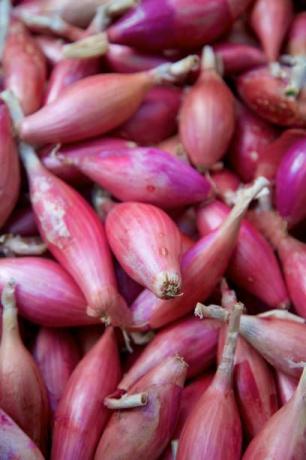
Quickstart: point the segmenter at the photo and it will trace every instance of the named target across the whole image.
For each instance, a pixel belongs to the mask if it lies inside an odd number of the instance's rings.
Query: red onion
[[[169,208],[178,207],[205,200],[211,192],[211,186],[208,181],[188,165],[167,153],[154,148],[140,148],[128,148],[88,153],[75,151],[69,155],[68,162],[79,168],[84,173],[118,199],[122,201],[137,201],[150,203],[163,208]]]
[[[173,87],[157,87],[150,90],[144,99],[142,104],[136,113],[123,125],[118,128],[118,132],[120,136],[137,143],[143,146],[158,143],[170,136],[176,132],[177,124],[176,120],[181,101],[181,90]]]
[[[53,415],[62,396],[70,376],[80,358],[79,350],[72,336],[68,331],[48,328],[41,328],[38,334],[33,352],[33,356],[42,375],[46,386],[50,408]]]
[[[159,143],[157,147],[161,150],[171,154],[172,155],[189,164],[189,160],[187,155],[182,145],[178,135],[175,135]]]
[[[84,460],[92,459],[100,436],[107,423],[110,413],[103,404],[104,398],[114,390],[120,378],[120,365],[114,330],[108,327],[100,339],[78,364],[70,378],[55,414],[51,460],[74,460],[78,458]]]
[[[236,127],[229,151],[228,156],[230,162],[235,171],[245,183],[254,179],[256,169],[261,160],[265,158],[265,154],[270,144],[277,136],[277,132],[275,128],[267,123],[259,117],[246,108],[243,104],[237,103],[236,106]]]
[[[234,112],[234,100],[230,90],[225,84],[216,71],[216,58],[210,47],[205,47],[203,51],[202,64],[202,70],[199,78],[194,86],[185,95],[179,115],[179,130],[181,139],[190,159],[198,169],[203,170],[210,167],[220,160],[224,154],[228,146],[234,130],[235,117]]]
[[[18,197],[20,184],[20,178],[19,163],[15,143],[12,134],[12,128],[8,111],[5,105],[0,104],[0,185],[0,228],[1,228],[10,215],[15,206]]]
[[[290,227],[302,222],[306,217],[306,193],[305,189],[306,173],[306,131],[302,137],[291,145],[283,157],[278,169],[276,179],[276,207],[278,211],[287,221]]]
[[[146,204],[129,202],[118,204],[109,213],[106,220],[106,234],[112,250],[124,270],[136,281],[151,290],[158,298],[171,298],[181,293],[180,259],[181,253],[181,237],[177,227],[165,212],[156,207]]]
[[[65,89],[72,84],[86,77],[99,73],[99,60],[95,58],[90,59],[63,59],[54,66],[49,80],[47,92],[45,99],[46,104],[50,103],[57,99],[64,89]]]
[[[131,310],[132,310],[134,326],[142,328],[158,328],[187,314],[200,299],[205,299],[211,293],[226,269],[237,240],[241,220],[250,202],[253,198],[266,184],[265,180],[258,180],[251,189],[246,190],[246,194],[241,196],[241,200],[238,202],[220,228],[213,232],[207,236],[202,238],[196,243],[183,255],[181,266],[183,285],[183,295],[171,300],[165,300],[157,299],[150,291],[146,290],[141,293],[132,305]]]
[[[5,287],[2,293],[1,301],[3,306],[2,323],[2,332],[0,352],[0,385],[1,389],[0,398],[0,403],[1,407],[25,432],[36,444],[44,450],[46,446],[48,422],[48,403],[46,389],[40,373],[32,357],[23,344],[19,334],[17,311],[15,303],[14,291],[15,287],[13,282],[9,282]]]
[[[138,50],[127,46],[115,44],[109,44],[107,52],[103,58],[110,70],[114,72],[123,73],[130,73],[142,71],[149,70],[155,67],[164,63],[169,62],[167,58],[159,55],[151,54],[145,54]]]
[[[290,78],[291,72],[288,68],[280,67],[280,74],[285,73],[286,77],[278,76],[273,76],[268,68],[264,67],[246,72],[237,78],[237,88],[241,97],[250,108],[261,117],[270,122],[281,126],[290,127],[297,127],[306,128],[306,97],[305,90],[296,96],[297,88],[290,89]]]
[[[255,216],[257,225],[259,226],[271,241],[273,245],[277,250],[279,257],[281,261],[290,297],[298,314],[306,319],[306,279],[305,275],[306,271],[306,244],[303,243],[292,237],[287,234],[285,222],[277,215],[271,212],[263,212]]]
[[[95,456],[95,460],[112,460],[117,451],[124,460],[131,460],[145,458],[149,460],[157,460],[162,452],[169,442],[174,431],[178,415],[179,406],[187,368],[186,364],[181,357],[171,357],[156,366],[134,385],[121,399],[123,404],[125,398],[135,394],[142,394],[147,400],[147,405],[138,408],[121,410],[113,414],[100,440]]]
[[[211,41],[228,31],[236,18],[250,5],[250,0],[230,0],[222,1],[208,0],[195,2],[191,5],[189,0],[176,0],[172,1],[166,0],[145,0],[127,14],[108,29],[108,36],[111,42],[127,45],[154,51],[158,50],[182,48],[193,49]]]
[[[49,327],[65,327],[90,324],[100,322],[95,318],[91,318],[86,315],[86,302],[81,292],[70,276],[56,262],[39,257],[23,257],[19,258],[6,258],[0,260],[0,290],[13,278],[16,282],[16,298],[19,311],[22,316],[35,323]]]
[[[235,193],[240,185],[240,181],[236,174],[231,171],[224,168],[219,171],[212,171],[210,174],[211,179],[215,188],[216,194],[222,198],[227,204],[232,204]]]
[[[53,65],[55,65],[59,62],[60,62],[63,57],[62,50],[63,45],[63,41],[60,39],[56,39],[52,37],[44,36],[39,35],[35,37],[36,42],[46,59]]]
[[[228,276],[232,280],[240,287],[251,293],[261,300],[270,307],[279,308],[284,308],[289,305],[288,293],[281,272],[278,262],[270,245],[262,235],[251,223],[244,219],[241,224],[236,247],[228,266]],[[197,224],[201,235],[205,236],[219,227],[230,213],[230,209],[220,201],[216,201],[200,209],[197,214]]]
[[[38,110],[42,103],[44,87],[46,79],[46,65],[44,57],[35,41],[27,31],[23,24],[15,20],[10,25],[9,31],[4,50],[3,61],[3,69],[5,77],[5,87],[13,91],[18,98],[25,114],[30,114]]]
[[[275,140],[266,146],[263,152],[263,154],[259,159],[256,170],[256,176],[263,176],[270,180],[274,180],[280,163],[283,157],[291,146],[295,144],[299,139],[303,139],[306,135],[306,131],[295,129],[290,129],[285,131]]]
[[[207,388],[190,415],[185,424],[180,437],[177,456],[177,460],[202,459],[210,459],[219,460],[224,459],[225,451],[227,460],[241,459],[242,436],[242,432],[238,409],[235,400],[232,384],[235,350],[239,327],[239,321],[242,310],[240,305],[236,304],[231,317],[227,338],[223,353],[223,356],[211,385]]]
[[[42,454],[34,443],[19,427],[1,408],[0,410],[0,457],[3,459],[9,459],[13,458],[17,460],[45,460]]]
[[[170,81],[174,81],[194,67],[196,60],[191,56],[175,64],[166,64],[149,71],[130,74],[103,74],[85,78],[69,86],[61,97],[30,116],[26,117],[20,124],[20,134],[24,141],[37,144],[56,143],[66,143],[101,135],[119,126],[133,115],[139,107],[148,91],[155,85]]]
[[[29,236],[38,235],[38,230],[35,221],[34,213],[30,207],[27,208],[17,209],[12,213],[10,217],[7,221],[3,229],[3,232],[6,233],[24,236]]]
[[[194,318],[188,318],[175,323],[160,331],[146,347],[132,366],[124,376],[119,385],[120,388],[127,390],[155,366],[170,356],[177,355],[182,356],[188,365],[187,376],[189,378],[193,377],[208,368],[215,360],[219,328],[218,322],[214,321],[202,323]]]
[[[224,74],[230,76],[238,74],[246,71],[258,66],[266,63],[266,58],[262,51],[256,47],[248,44],[244,44],[227,42],[222,42],[212,46],[218,58],[220,58],[222,63]]]
[[[306,350],[306,345],[304,339],[306,328],[305,323],[296,320],[280,318],[275,314],[268,316],[258,316],[242,315],[240,323],[240,333],[247,342],[251,345],[274,367],[278,370],[294,377],[299,377],[301,374],[301,363],[305,362]],[[226,320],[228,317],[228,312],[220,308],[215,309],[215,306],[207,307],[198,304],[196,311],[197,316]]]
[[[287,404],[282,407],[264,426],[248,447],[243,457],[243,460],[263,460],[273,458],[280,460],[292,459],[301,460],[305,459],[306,445],[306,439],[305,435],[306,427],[305,413],[306,409],[306,368],[304,371],[294,395]]]
[[[259,39],[262,45],[264,51],[267,57],[271,61],[275,61],[278,59],[280,50],[293,16],[293,8],[291,0],[256,0],[255,4],[252,10],[250,18],[251,25]]]
[[[279,398],[281,402],[281,406],[285,404],[290,400],[294,393],[298,384],[298,380],[281,372],[277,371],[276,376],[278,387]]]
[[[300,56],[298,55],[304,56],[306,53],[306,13],[305,11],[296,15],[294,18],[289,31],[288,44],[288,50],[291,55],[296,56]]]
[[[80,287],[88,302],[87,313],[93,316],[97,316],[121,325],[128,323],[130,314],[124,300],[118,292],[109,248],[107,242],[103,225],[92,209],[82,197],[73,189],[45,169],[32,149],[28,148],[22,153],[24,165],[27,171],[30,184],[30,196],[40,233],[49,250],[61,264],[72,276]]]

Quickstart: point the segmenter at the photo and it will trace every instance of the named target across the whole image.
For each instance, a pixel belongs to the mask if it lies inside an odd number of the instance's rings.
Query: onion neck
[[[199,60],[198,56],[194,55],[190,55],[183,59],[174,63],[169,63],[163,64],[147,72],[151,77],[155,85],[162,84],[173,83],[178,82],[185,78],[191,71],[198,69],[199,64]]]
[[[10,281],[4,288],[2,292],[1,301],[3,306],[2,321],[2,337],[1,341],[2,343],[9,339],[20,339],[18,321],[17,315],[18,315],[15,299],[15,281]]]

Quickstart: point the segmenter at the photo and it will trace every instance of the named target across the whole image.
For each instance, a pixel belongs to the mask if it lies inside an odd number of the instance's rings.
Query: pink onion
[[[24,25],[15,20],[10,24],[9,33],[5,45],[3,60],[3,67],[5,78],[5,88],[13,91],[20,101],[23,110],[25,114],[30,114],[38,110],[42,103],[44,87],[46,79],[46,65],[44,57],[35,41],[27,31]]]
[[[217,343],[220,325],[215,321],[208,321],[203,324],[195,318],[188,318],[175,323],[160,331],[156,335],[143,351],[132,366],[124,376],[119,385],[120,388],[127,390],[155,366],[170,356],[177,355],[182,356],[188,365],[187,376],[189,378],[193,377],[208,368],[214,362],[216,354]]]
[[[266,63],[266,58],[261,50],[254,46],[248,44],[244,44],[227,42],[222,42],[212,46],[218,58],[220,58],[222,63],[224,74],[230,76],[238,74],[246,71],[258,66]]]
[[[151,54],[147,54],[143,53],[137,49],[132,48],[127,46],[115,44],[109,44],[107,52],[103,57],[103,61],[104,60],[111,71],[121,73],[130,73],[148,70],[153,68],[164,63],[169,62],[169,59],[160,55]]]
[[[302,55],[302,56],[306,54],[306,13],[305,11],[296,15],[293,20],[289,31],[288,44],[288,50],[291,55],[296,56]]]
[[[265,424],[263,428],[253,440],[248,447],[243,457],[243,460],[263,460],[273,458],[280,460],[290,459],[301,460],[305,459],[306,445],[306,436],[305,438],[306,424],[305,414],[306,408],[306,370],[305,368],[301,378],[293,397]]]
[[[285,308],[289,303],[288,294],[278,262],[274,254],[273,249],[259,231],[245,218],[241,224],[236,247],[230,260],[227,272],[230,279],[232,280],[240,287],[251,293],[261,300],[270,307],[279,308]],[[197,224],[201,235],[205,236],[219,227],[230,213],[230,209],[218,200],[204,207],[200,208],[197,214]]]
[[[60,62],[63,57],[62,51],[63,41],[60,39],[58,39],[51,37],[40,35],[35,37],[36,42],[38,45],[41,51],[45,57],[52,65],[56,65],[59,61]]]
[[[14,283],[11,281],[3,290],[1,299],[3,307],[2,322],[2,332],[0,352],[0,403],[1,407],[40,448],[45,449],[46,447],[48,422],[49,422],[47,392],[41,374],[28,350],[24,346],[20,337],[18,325],[17,312],[14,294]]]
[[[157,297],[166,298],[174,297],[181,292],[180,258],[181,254],[181,237],[177,227],[165,212],[154,206],[146,204],[129,202],[119,204],[110,211],[106,220],[106,234],[112,250],[122,267],[135,281],[151,290]]]
[[[210,167],[220,160],[224,154],[228,146],[234,130],[235,117],[234,112],[234,100],[230,90],[219,76],[216,70],[216,58],[210,46],[203,49],[202,68],[200,76],[196,83],[185,95],[179,115],[179,127],[180,137],[191,161],[200,171]]]
[[[293,15],[293,6],[291,0],[256,0],[255,4],[251,12],[250,20],[252,28],[253,28],[261,43],[264,51],[267,57],[270,61],[275,61],[278,59],[280,50],[287,31],[291,22]]]
[[[108,460],[113,459],[116,451],[125,460],[133,460],[137,458],[145,458],[149,460],[157,460],[162,452],[169,442],[174,431],[178,415],[180,401],[186,375],[187,366],[181,357],[171,357],[159,364],[138,381],[121,399],[124,401],[124,397],[136,394],[146,395],[147,404],[139,408],[121,410],[113,414],[100,440],[95,456],[95,460]]]
[[[34,358],[42,375],[46,386],[51,412],[54,413],[61,398],[71,374],[80,359],[79,351],[76,343],[73,337],[68,331],[48,328],[41,328],[38,334],[33,352]]]
[[[290,400],[294,393],[298,384],[298,380],[288,375],[281,372],[277,372],[276,375],[277,382],[278,386],[278,390],[279,398],[281,402],[281,406],[285,404]]]
[[[87,460],[92,460],[99,439],[107,423],[110,413],[103,404],[104,398],[114,390],[120,378],[120,365],[114,332],[113,328],[108,328],[100,339],[78,364],[70,378],[55,414],[51,460],[74,460],[78,459]]]
[[[0,408],[0,455],[2,459],[8,459],[13,458],[17,460],[44,460],[44,458],[38,447],[34,443],[6,413]]]
[[[119,148],[115,150],[103,150],[86,154],[76,151],[69,154],[67,162],[75,166],[83,173],[108,191],[115,197],[122,201],[137,201],[150,203],[163,208],[174,208],[205,200],[211,192],[211,186],[208,181],[188,165],[170,155],[158,149],[136,147],[138,148]]]

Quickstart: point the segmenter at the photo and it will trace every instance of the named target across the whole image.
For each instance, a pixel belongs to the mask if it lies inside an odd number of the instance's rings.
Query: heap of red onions
[[[306,456],[306,368],[306,17],[305,0],[0,0],[0,460],[23,460],[304,460]]]

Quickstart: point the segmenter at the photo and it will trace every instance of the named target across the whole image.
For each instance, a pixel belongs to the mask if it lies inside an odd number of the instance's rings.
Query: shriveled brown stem
[[[199,303],[197,303],[194,313],[195,315],[201,319],[208,318],[216,319],[221,321],[226,322],[229,320],[230,312],[219,306],[217,305],[204,306],[206,305]]]
[[[1,297],[1,302],[3,307],[2,320],[2,340],[6,337],[19,337],[19,332],[17,316],[18,312],[17,311],[15,296],[15,280],[12,279],[4,286]]]
[[[105,398],[104,403],[105,406],[109,409],[115,410],[128,409],[145,406],[147,404],[148,400],[148,393],[145,392],[131,395],[124,395],[120,398],[119,399],[113,398]]]
[[[70,24],[63,20],[59,15],[55,14],[45,15],[37,14],[26,12],[20,12],[19,17],[24,24],[30,28],[47,31],[52,33],[65,39],[73,41],[80,40],[84,35],[84,30]]]
[[[71,58],[84,59],[101,56],[107,52],[108,46],[108,42],[106,34],[103,32],[94,35],[85,37],[74,43],[69,44],[63,46],[63,56],[66,58]]]
[[[181,60],[174,63],[169,63],[163,64],[151,70],[151,73],[156,83],[156,84],[169,83],[173,83],[180,80],[184,78],[192,71],[198,69],[199,65],[199,59],[197,55],[190,55],[185,58]]]

